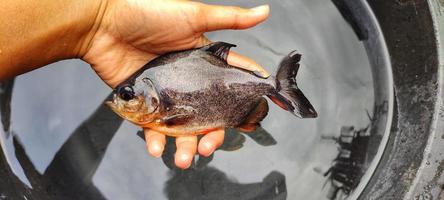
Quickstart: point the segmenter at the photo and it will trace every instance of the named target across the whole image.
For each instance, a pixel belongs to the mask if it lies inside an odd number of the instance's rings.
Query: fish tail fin
[[[276,88],[277,92],[268,96],[275,104],[301,118],[313,118],[317,117],[317,113],[311,104],[302,92],[298,87],[296,81],[296,76],[300,65],[299,62],[301,59],[301,55],[293,51],[281,61],[278,70],[276,77]]]

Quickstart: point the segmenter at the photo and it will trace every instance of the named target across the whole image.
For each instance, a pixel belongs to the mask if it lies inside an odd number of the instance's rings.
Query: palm
[[[198,9],[194,6],[189,6],[198,3],[181,1],[171,4],[172,1],[161,1],[157,0],[145,1],[141,0],[132,2],[124,1],[119,1],[119,4],[111,5],[108,12],[104,15],[102,25],[98,30],[92,42],[90,49],[85,57],[104,81],[110,85],[114,86],[149,61],[159,55],[167,52],[192,48],[205,44],[207,41],[202,35],[205,30],[200,24],[207,19],[198,17]],[[140,6],[142,5],[149,4],[148,6]]]

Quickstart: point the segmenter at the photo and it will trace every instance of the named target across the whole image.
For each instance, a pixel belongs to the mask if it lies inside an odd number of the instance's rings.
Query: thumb
[[[218,6],[214,5],[200,4],[201,5],[199,18],[200,17],[204,18],[197,21],[201,21],[200,27],[202,27],[202,32],[219,30],[224,29],[244,29],[252,27],[264,21],[268,18],[270,10],[269,5],[264,5],[260,6],[250,9],[246,9],[238,7],[230,6]]]

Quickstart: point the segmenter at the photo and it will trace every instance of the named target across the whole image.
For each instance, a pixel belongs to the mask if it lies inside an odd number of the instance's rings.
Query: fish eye
[[[118,91],[117,92],[120,98],[126,101],[129,101],[135,98],[135,94],[133,88],[131,86],[127,85],[125,86],[119,87]]]
[[[157,107],[159,103],[157,98],[152,97],[151,100],[151,101],[154,107],[155,105]]]

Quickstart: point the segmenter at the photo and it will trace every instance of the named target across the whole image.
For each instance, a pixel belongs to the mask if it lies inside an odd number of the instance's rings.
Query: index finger
[[[270,74],[260,65],[253,60],[249,58],[239,54],[232,51],[230,51],[227,58],[227,63],[233,66],[244,69],[250,71],[251,71],[260,76],[266,78],[270,76]],[[197,47],[199,47],[213,43],[209,40],[209,39],[204,36],[203,35],[200,39],[199,44],[198,42]]]
[[[230,51],[230,52],[227,59],[228,64],[251,71],[265,78],[269,77],[270,75],[264,68],[251,59],[247,57],[243,56],[232,51]]]

